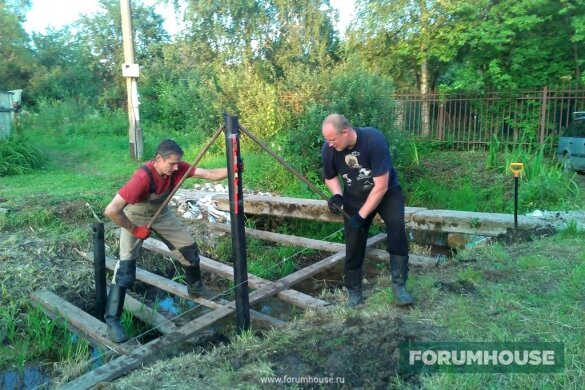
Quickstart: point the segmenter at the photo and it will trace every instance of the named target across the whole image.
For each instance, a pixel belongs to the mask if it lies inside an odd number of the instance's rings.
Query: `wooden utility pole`
[[[124,60],[125,62],[122,67],[122,73],[126,80],[127,98],[127,104],[129,123],[129,139],[130,155],[132,159],[139,160],[142,158],[144,145],[143,144],[143,134],[140,126],[137,81],[139,74],[139,65],[134,63],[134,50],[133,35],[130,0],[120,0],[121,17],[123,38]]]

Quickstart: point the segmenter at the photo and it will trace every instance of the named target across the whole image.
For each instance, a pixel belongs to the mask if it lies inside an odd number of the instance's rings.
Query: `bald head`
[[[337,134],[341,133],[343,130],[352,128],[351,124],[345,116],[338,114],[330,114],[323,120],[322,128],[326,127],[326,125],[332,126],[336,131]]]

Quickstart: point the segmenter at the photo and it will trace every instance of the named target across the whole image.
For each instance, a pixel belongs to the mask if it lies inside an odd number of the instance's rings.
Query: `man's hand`
[[[329,210],[333,213],[337,215],[341,215],[341,211],[340,211],[342,207],[344,202],[343,197],[341,194],[335,194],[328,200],[328,204]]]
[[[148,225],[143,225],[139,226],[136,226],[132,231],[132,235],[140,239],[145,240],[150,236],[150,229],[146,226]]]
[[[363,230],[364,226],[365,220],[364,218],[360,216],[359,212],[356,212],[351,218],[349,221],[350,228],[351,227],[356,230]]]

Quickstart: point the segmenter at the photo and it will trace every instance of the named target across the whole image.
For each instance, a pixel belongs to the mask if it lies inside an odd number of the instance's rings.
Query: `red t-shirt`
[[[134,204],[146,201],[150,195],[150,178],[147,172],[143,169],[139,168],[134,173],[127,183],[120,189],[118,193],[124,200],[130,204]],[[145,162],[146,167],[151,170],[155,185],[155,194],[158,195],[171,190],[171,176],[160,176],[154,168],[154,161]],[[185,173],[189,170],[190,166],[187,162],[181,161],[178,166],[178,170],[174,172],[174,179],[173,184],[176,185],[181,179]],[[192,177],[195,172],[196,168],[189,173],[191,174],[187,177]]]

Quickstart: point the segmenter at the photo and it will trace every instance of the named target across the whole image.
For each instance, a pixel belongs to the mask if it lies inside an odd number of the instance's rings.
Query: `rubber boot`
[[[362,279],[362,269],[356,270],[345,270],[345,285],[349,295],[348,294],[347,307],[353,307],[357,306],[363,302]]]
[[[184,269],[186,278],[187,288],[188,293],[190,298],[201,298],[209,300],[213,300],[219,297],[215,293],[210,290],[206,288],[202,281],[201,275],[201,271],[199,266],[185,266]]]
[[[109,292],[106,306],[104,319],[108,327],[108,336],[113,342],[120,343],[127,341],[128,338],[122,326],[120,321],[123,310],[126,288],[115,284],[111,284]]]
[[[392,281],[392,288],[396,301],[396,305],[401,306],[410,305],[414,303],[414,300],[410,293],[406,289],[405,284],[408,277],[408,256],[390,255],[390,262]]]

